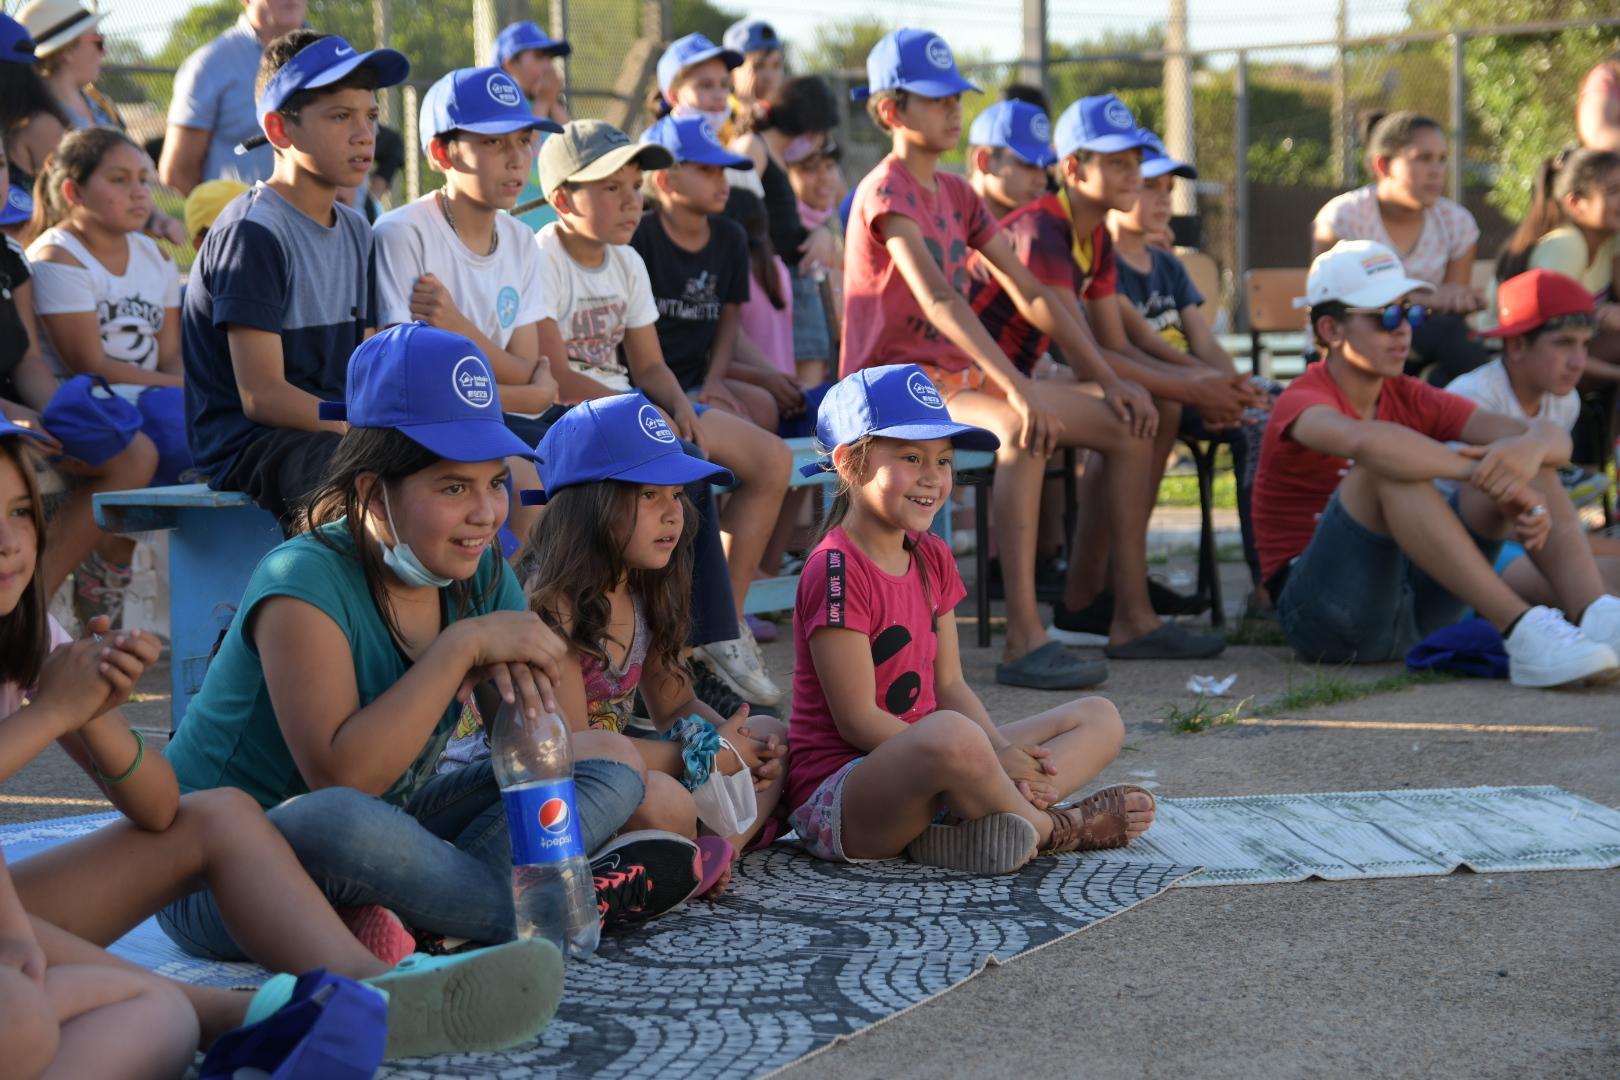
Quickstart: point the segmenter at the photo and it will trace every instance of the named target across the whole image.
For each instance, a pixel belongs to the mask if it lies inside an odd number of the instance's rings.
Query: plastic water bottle
[[[513,883],[517,938],[524,939],[540,936],[550,940],[570,958],[590,957],[598,946],[600,925],[594,886],[577,815],[569,731],[565,719],[551,712],[530,719],[518,705],[502,704],[491,732],[492,762],[506,808],[513,856]]]

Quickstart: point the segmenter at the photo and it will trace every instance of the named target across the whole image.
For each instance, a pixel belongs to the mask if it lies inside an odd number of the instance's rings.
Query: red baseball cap
[[[1478,331],[1477,337],[1514,337],[1526,334],[1552,319],[1576,314],[1592,314],[1596,298],[1578,282],[1566,275],[1539,267],[1517,275],[1500,284],[1498,292],[1498,325]]]

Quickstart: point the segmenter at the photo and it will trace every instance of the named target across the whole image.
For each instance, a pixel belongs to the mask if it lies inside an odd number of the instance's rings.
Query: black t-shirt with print
[[[746,234],[739,224],[723,216],[710,215],[711,236],[707,246],[693,253],[670,241],[655,210],[645,214],[630,243],[645,262],[659,315],[656,328],[664,358],[685,391],[700,387],[709,369],[710,355],[723,304],[743,304],[749,299],[750,281]]]
[[[19,315],[14,294],[31,277],[27,261],[14,242],[7,238],[0,237],[0,397],[20,404],[14,381],[15,370],[29,347],[30,336]]]

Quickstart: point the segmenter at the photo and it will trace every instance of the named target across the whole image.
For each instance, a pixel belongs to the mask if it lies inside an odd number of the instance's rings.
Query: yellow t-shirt
[[[1530,253],[1529,268],[1549,269],[1566,275],[1578,281],[1589,291],[1599,295],[1609,293],[1613,286],[1613,271],[1615,258],[1620,256],[1620,234],[1611,237],[1593,254],[1589,254],[1587,240],[1574,225],[1566,225],[1549,232],[1538,240]]]

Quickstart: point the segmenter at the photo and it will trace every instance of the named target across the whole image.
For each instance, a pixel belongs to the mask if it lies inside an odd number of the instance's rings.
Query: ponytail
[[[1543,162],[1536,172],[1532,185],[1532,201],[1529,211],[1499,253],[1496,268],[1497,281],[1504,281],[1528,269],[1531,252],[1542,237],[1567,223],[1564,201],[1572,195],[1588,195],[1602,184],[1612,170],[1620,169],[1620,153],[1569,146]]]
[[[92,127],[69,132],[61,141],[55,151],[48,156],[35,181],[34,212],[29,228],[29,234],[35,237],[66,219],[72,208],[64,194],[65,183],[70,180],[82,186],[89,180],[109,152],[121,145],[139,149],[138,145],[120,130],[104,127]]]

